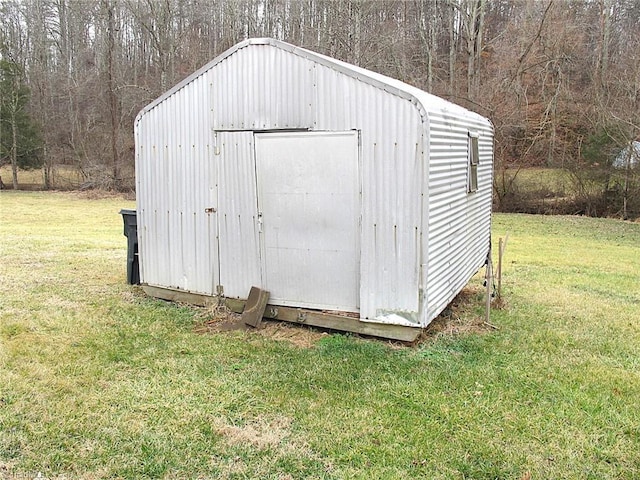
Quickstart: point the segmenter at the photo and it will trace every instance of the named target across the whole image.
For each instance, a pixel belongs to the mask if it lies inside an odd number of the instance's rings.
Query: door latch
[[[258,212],[257,218],[258,230],[259,233],[262,233],[263,229],[263,217],[262,212]]]
[[[216,208],[212,207],[208,207],[210,208],[205,208],[205,213],[209,213],[208,214],[212,213],[216,213]]]

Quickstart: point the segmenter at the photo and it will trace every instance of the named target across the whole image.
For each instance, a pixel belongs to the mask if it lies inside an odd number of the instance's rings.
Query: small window
[[[468,157],[469,161],[468,168],[468,191],[469,193],[477,191],[478,187],[478,165],[479,161],[478,138],[478,134],[473,133],[469,133],[468,152]]]

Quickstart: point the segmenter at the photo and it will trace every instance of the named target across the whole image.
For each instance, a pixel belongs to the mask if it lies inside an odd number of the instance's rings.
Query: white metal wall
[[[144,115],[144,121],[136,122],[136,167],[138,227],[141,281],[152,285],[205,294],[215,294],[215,287],[218,283],[217,218],[204,210],[215,206],[218,198],[216,187],[217,167],[213,158],[206,80],[198,77],[189,88],[181,89]]]
[[[460,291],[484,263],[489,249],[490,239],[492,187],[493,135],[491,125],[480,117],[473,115],[463,115],[445,111],[431,111],[429,115],[430,140],[429,144],[428,167],[426,177],[428,195],[425,199],[425,211],[423,247],[422,283],[424,287],[423,307],[427,323],[437,316]],[[469,194],[467,189],[469,132],[479,134],[478,190]]]
[[[265,45],[253,45],[249,48],[241,49],[224,59],[206,74],[212,86],[212,115],[213,128],[217,130],[249,130],[313,128],[313,106],[315,99],[313,84],[313,62],[280,49]]]
[[[363,320],[425,325],[441,310],[484,261],[489,240],[491,197],[491,128],[488,121],[407,85],[272,40],[263,44],[244,43],[202,69],[139,114],[136,131],[139,223],[143,226],[141,242],[141,279],[148,284],[215,294],[215,285],[222,284],[226,296],[245,298],[250,286],[260,281],[255,214],[255,183],[253,130],[303,129],[334,131],[356,130],[360,131],[362,230],[361,246],[360,315]],[[480,133],[479,191],[474,194],[466,193],[467,136],[470,128]],[[216,207],[216,214],[204,214],[206,207]]]
[[[281,305],[354,312],[359,312],[359,258],[360,230],[359,225],[360,209],[358,135],[355,131],[337,132],[316,131],[308,132],[259,133],[255,135],[258,194],[258,210],[262,216],[261,223],[262,286],[270,292],[270,302]]]
[[[361,282],[360,315],[364,319],[415,324],[419,322],[419,287],[420,229],[424,168],[424,128],[419,110],[407,99],[392,95],[381,89],[319,64],[316,68],[317,102],[316,127],[320,129],[356,129],[361,131],[362,197]]]
[[[256,175],[254,159],[254,132],[217,132],[216,137],[216,154],[214,158],[218,166],[218,192],[217,215],[219,226],[220,282],[224,289],[224,296],[231,298],[246,298],[250,286],[260,286],[261,282],[257,211]]]

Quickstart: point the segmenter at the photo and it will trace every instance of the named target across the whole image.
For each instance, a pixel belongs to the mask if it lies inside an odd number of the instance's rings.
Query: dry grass
[[[452,336],[468,334],[481,334],[496,328],[487,323],[484,316],[477,313],[485,304],[486,290],[477,283],[470,284],[461,291],[452,302],[427,328],[420,340],[424,342],[440,336]]]
[[[241,425],[230,425],[226,419],[219,418],[214,421],[214,425],[215,431],[223,437],[225,442],[230,446],[249,446],[258,450],[264,450],[277,447],[291,435],[290,429],[292,422],[291,418],[282,417],[278,417],[270,419],[258,416]]]
[[[330,333],[312,327],[271,320],[263,319],[258,329],[242,324],[240,315],[221,305],[217,305],[209,307],[196,309],[201,322],[193,329],[196,333],[222,335],[237,331],[242,331],[248,335],[257,335],[267,339],[285,342],[290,345],[300,348],[311,348]]]
[[[84,182],[83,177],[81,172],[76,168],[72,166],[59,165],[52,168],[52,184],[54,189],[60,189],[65,190],[77,188]],[[42,168],[28,170],[18,170],[18,182],[21,188],[27,190],[40,190],[44,188],[44,173]],[[10,166],[6,165],[0,168],[0,176],[8,189],[12,187],[12,171]]]

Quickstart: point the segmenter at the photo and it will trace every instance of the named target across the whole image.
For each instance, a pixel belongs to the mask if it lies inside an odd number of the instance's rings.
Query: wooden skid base
[[[364,322],[356,318],[330,313],[291,307],[286,307],[268,304],[264,314],[264,318],[342,331],[350,332],[406,342],[414,342],[422,332],[421,328],[408,327],[404,326],[369,322]],[[143,285],[143,289],[148,295],[166,300],[179,302],[190,303],[195,305],[206,306],[218,303],[218,298],[194,293]],[[243,313],[246,300],[225,298],[224,302],[229,309],[238,313]]]
[[[201,306],[209,306],[218,304],[219,302],[218,298],[216,297],[188,292],[146,285],[142,285],[143,290],[147,295],[165,300]]]

